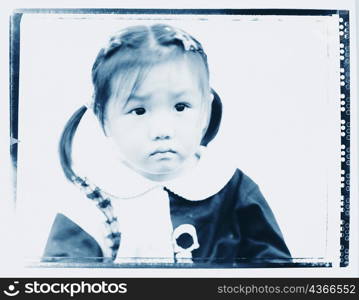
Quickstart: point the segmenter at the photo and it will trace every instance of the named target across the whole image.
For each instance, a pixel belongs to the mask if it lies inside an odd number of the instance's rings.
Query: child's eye
[[[186,108],[190,108],[190,105],[186,103],[178,103],[175,105],[175,109],[179,112],[180,112],[184,111]]]
[[[145,114],[146,111],[145,108],[139,107],[141,108],[136,108],[131,110],[130,112],[129,110],[129,114],[132,114],[141,115]]]

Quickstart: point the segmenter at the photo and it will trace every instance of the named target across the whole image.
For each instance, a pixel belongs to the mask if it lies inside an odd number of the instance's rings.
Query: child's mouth
[[[150,154],[150,157],[166,158],[170,158],[171,157],[175,154],[177,153],[177,152],[171,149],[158,149],[156,150]]]

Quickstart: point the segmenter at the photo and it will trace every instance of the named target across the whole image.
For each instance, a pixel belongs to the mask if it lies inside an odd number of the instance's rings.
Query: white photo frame
[[[60,267],[38,263],[55,214],[61,207],[61,200],[71,189],[61,173],[57,155],[57,142],[64,124],[73,111],[91,98],[90,70],[96,53],[111,33],[126,26],[138,24],[166,23],[180,27],[196,37],[203,45],[208,55],[212,85],[222,98],[224,112],[220,132],[211,145],[221,158],[238,156],[235,163],[257,182],[275,215],[294,259],[290,267],[339,268],[350,265],[349,242],[351,187],[348,174],[354,174],[351,158],[355,143],[351,131],[354,117],[352,95],[356,93],[350,69],[352,60],[349,11],[341,10],[208,10],[178,10],[169,14],[166,10],[145,11],[117,10],[101,12],[95,10],[40,11],[20,10],[12,16],[21,14],[21,23],[13,25],[12,38],[19,43],[19,64],[20,76],[12,75],[12,80],[18,78],[18,90],[12,86],[11,118],[12,157],[16,173],[16,214],[19,226],[28,245],[24,264],[39,267]],[[36,211],[43,211],[41,217],[32,218]],[[233,142],[234,132],[239,141]],[[13,71],[17,61],[12,60]],[[48,104],[50,94],[53,104]],[[49,195],[54,198],[49,203]]]

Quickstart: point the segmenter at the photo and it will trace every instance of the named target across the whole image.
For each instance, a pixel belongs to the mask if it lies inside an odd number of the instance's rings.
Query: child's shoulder
[[[51,262],[70,262],[75,258],[103,257],[102,249],[93,237],[71,219],[61,213],[58,213],[55,218],[44,250],[42,261]],[[89,259],[90,263],[95,261]]]
[[[245,220],[256,219],[258,220],[263,219],[270,223],[276,223],[275,218],[270,206],[270,204],[266,199],[257,183],[249,176],[244,173],[241,169],[237,168],[231,178],[221,192],[213,196],[216,197],[217,195],[223,200],[228,200],[227,203],[231,203],[233,207]]]
[[[61,203],[57,204],[57,214],[53,221],[49,241],[51,240],[56,243],[63,243],[70,246],[73,242],[80,243],[82,242],[92,244],[95,240],[102,250],[106,248],[105,240],[103,236],[104,231],[101,226],[106,220],[102,212],[97,207],[95,202],[86,197],[85,193],[76,186],[68,183],[64,192],[64,196]]]
[[[240,169],[236,168],[231,178],[226,185],[230,185],[235,186],[239,189],[240,189],[241,193],[245,194],[249,194],[260,188],[259,187],[258,184],[249,176]]]

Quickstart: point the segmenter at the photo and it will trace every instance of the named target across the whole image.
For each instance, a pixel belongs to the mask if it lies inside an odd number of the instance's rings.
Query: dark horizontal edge
[[[111,8],[19,8],[14,10],[14,13],[33,14],[178,14],[182,15],[189,14],[212,15],[286,15],[309,16],[324,16],[338,14],[338,10],[314,9],[225,9],[227,8],[219,9],[169,9],[153,8],[149,9],[127,8],[119,8],[115,9]]]
[[[184,263],[178,263],[174,264],[168,263],[106,263],[92,262],[94,263],[86,262],[83,263],[79,262],[47,262],[35,263],[27,267],[32,268],[137,268],[141,269],[145,268],[155,268],[178,269],[228,269],[251,268],[331,268],[333,263],[329,262],[307,263],[303,262],[299,263],[247,263],[225,264],[219,264],[197,263],[192,264]]]

